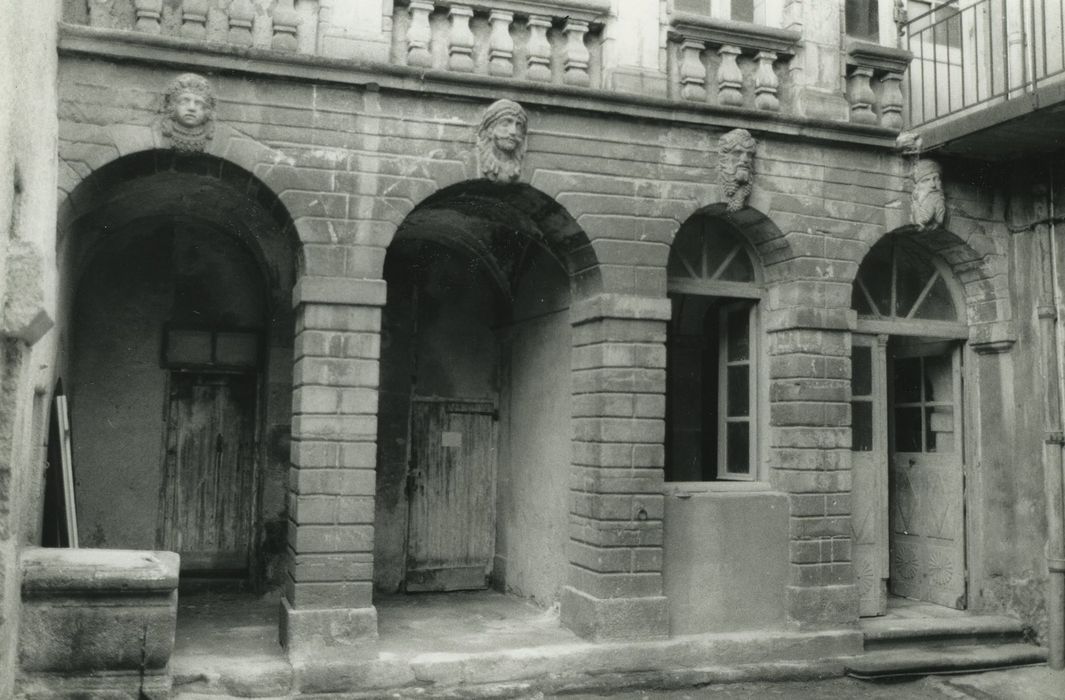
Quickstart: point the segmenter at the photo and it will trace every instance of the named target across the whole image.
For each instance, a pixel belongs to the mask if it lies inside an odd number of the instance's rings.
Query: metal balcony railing
[[[1038,89],[1057,82],[1065,82],[1065,0],[951,0],[907,21],[905,28],[906,47],[913,55],[908,77],[909,128],[921,127],[952,117],[977,112],[991,106],[1030,95]]]

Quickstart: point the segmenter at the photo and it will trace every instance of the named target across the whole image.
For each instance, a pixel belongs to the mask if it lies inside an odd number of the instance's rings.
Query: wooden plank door
[[[854,335],[852,343],[852,515],[853,560],[860,594],[859,611],[861,616],[885,615],[887,603],[887,580],[889,575],[887,394],[886,389],[886,350],[887,336],[872,336]]]
[[[203,374],[171,373],[164,476],[161,494],[159,537],[161,547],[181,554],[181,572],[244,573],[248,566],[255,486],[254,477],[254,441],[256,378],[251,374]]]
[[[493,403],[477,401],[429,400],[416,398],[412,401],[411,454],[408,488],[410,507],[405,585],[408,592],[484,589],[494,553],[496,435]]]
[[[890,587],[893,594],[963,610],[966,603],[964,540],[964,490],[963,471],[960,348],[953,342],[899,349],[894,355],[891,367],[893,395],[893,453],[891,461],[891,558]]]

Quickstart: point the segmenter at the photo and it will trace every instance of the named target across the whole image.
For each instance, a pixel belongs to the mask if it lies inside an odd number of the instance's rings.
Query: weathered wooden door
[[[494,553],[495,523],[495,477],[496,441],[493,403],[488,402],[423,399],[415,398],[412,403],[411,426],[411,453],[408,483],[410,507],[405,585],[408,592],[484,589]]]
[[[182,572],[244,572],[248,565],[255,488],[254,465],[256,377],[252,374],[199,374],[174,372],[170,378],[166,441],[158,539],[160,547],[180,553]]]
[[[886,380],[886,336],[854,335],[852,344],[852,519],[853,560],[860,594],[859,611],[862,616],[885,615],[887,602],[887,580],[889,575],[888,536],[888,458]]]
[[[894,351],[890,369],[892,386],[892,452],[890,477],[891,531],[890,589],[892,594],[960,609],[966,606],[966,592],[964,544],[964,489],[963,470],[960,349],[955,343],[929,343],[922,346],[902,347]]]

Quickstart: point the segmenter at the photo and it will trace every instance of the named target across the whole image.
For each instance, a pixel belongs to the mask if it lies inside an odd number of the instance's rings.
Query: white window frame
[[[758,318],[758,304],[741,301],[735,301],[723,305],[718,311],[718,406],[717,415],[718,430],[716,476],[718,480],[747,481],[757,481],[759,460],[758,439],[759,406],[758,393],[759,379],[758,345],[755,331]],[[747,359],[742,361],[731,361],[728,357],[728,317],[730,313],[744,308],[748,309],[747,321],[748,351]],[[728,416],[728,368],[747,366],[748,390],[748,408],[746,417]],[[728,427],[729,423],[746,423],[748,427],[748,470],[744,472],[728,471]]]

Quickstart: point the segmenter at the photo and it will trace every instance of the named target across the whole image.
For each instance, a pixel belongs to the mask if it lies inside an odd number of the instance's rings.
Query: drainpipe
[[[1049,647],[1048,664],[1054,670],[1065,669],[1065,494],[1065,475],[1062,470],[1065,445],[1062,423],[1060,375],[1059,371],[1057,310],[1059,305],[1054,215],[1054,169],[1051,165],[1048,201],[1051,220],[1045,225],[1046,237],[1041,237],[1040,252],[1043,262],[1041,295],[1037,311],[1039,322],[1043,365],[1046,371],[1045,430],[1043,453],[1047,527],[1046,556],[1049,574],[1049,582],[1047,603],[1049,623]]]

